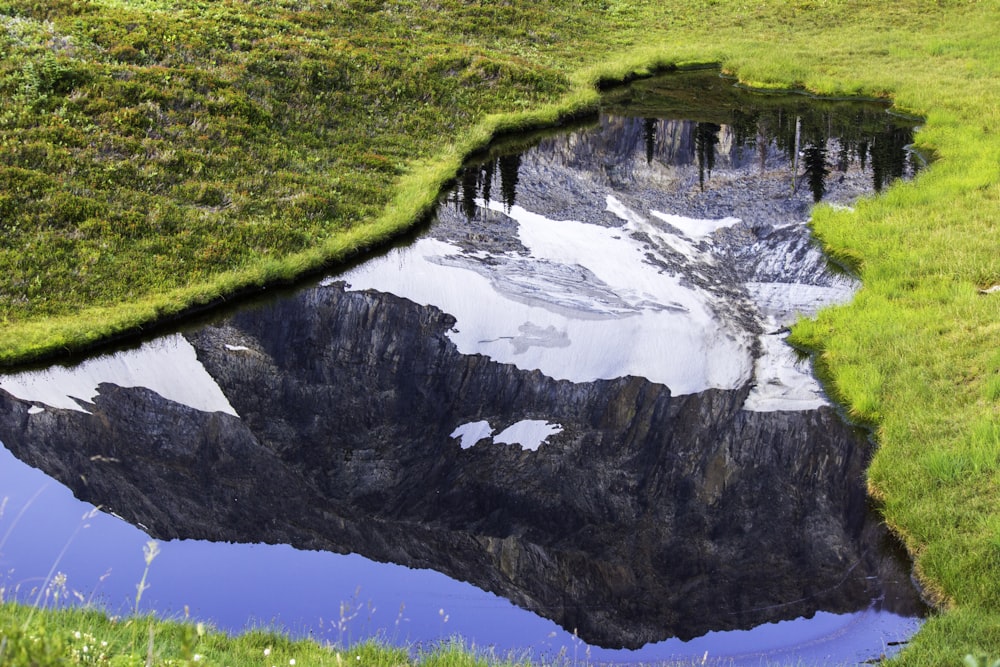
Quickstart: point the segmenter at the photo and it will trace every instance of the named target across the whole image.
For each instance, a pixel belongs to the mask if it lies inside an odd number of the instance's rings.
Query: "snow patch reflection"
[[[465,253],[457,245],[427,236],[337,277],[354,290],[374,289],[438,308],[454,316],[457,322],[449,336],[463,354],[482,354],[525,370],[538,370],[552,378],[580,382],[636,376],[669,386],[674,394],[690,394],[711,388],[732,389],[743,385],[751,377],[753,335],[714,316],[713,296],[646,259],[647,247],[620,228],[610,228],[569,220],[554,220],[519,207],[479,201],[479,206],[507,216],[517,223],[517,236],[529,253]]]
[[[492,438],[493,443],[502,444],[518,445],[524,450],[537,451],[540,446],[545,443],[549,437],[563,431],[563,427],[559,424],[550,423],[544,420],[529,420],[517,421]],[[494,431],[487,420],[461,424],[450,434],[451,438],[460,440],[461,449],[468,449],[491,437]]]
[[[536,451],[546,440],[549,436],[559,433],[564,429],[558,424],[553,424],[540,420],[523,420],[512,425],[494,437],[494,442],[502,444],[516,444],[527,450]]]
[[[109,384],[121,387],[143,387],[155,392],[164,398],[206,412],[221,412],[238,416],[219,386],[197,358],[195,348],[179,333],[150,341],[137,348],[89,359],[74,367],[53,366],[43,370],[29,371],[3,376],[0,380],[0,388],[20,399],[45,405],[51,408],[89,412],[86,408],[100,393],[100,385]],[[44,411],[35,406],[29,414],[37,414]]]
[[[490,437],[494,431],[487,421],[477,421],[463,424],[456,428],[449,436],[454,439],[460,439],[460,444],[462,449],[466,449],[470,448],[480,441]]]

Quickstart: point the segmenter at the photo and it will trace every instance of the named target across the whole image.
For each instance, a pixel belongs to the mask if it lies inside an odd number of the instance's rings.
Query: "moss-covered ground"
[[[595,106],[598,86],[674,65],[716,63],[751,86],[800,87],[821,95],[891,97],[899,110],[926,117],[918,147],[935,158],[933,167],[848,211],[818,208],[813,227],[831,255],[859,274],[865,285],[854,301],[795,327],[794,341],[814,351],[827,386],[854,418],[874,427],[879,447],[869,472],[870,490],[914,557],[920,580],[941,608],[898,659],[912,665],[957,664],[966,653],[1000,656],[1000,290],[1000,214],[1000,2],[993,0],[541,0],[531,3],[449,0],[0,0],[0,362],[10,364],[73,350],[240,292],[320,269],[382,242],[426,213],[465,155],[499,133],[559,122]]]

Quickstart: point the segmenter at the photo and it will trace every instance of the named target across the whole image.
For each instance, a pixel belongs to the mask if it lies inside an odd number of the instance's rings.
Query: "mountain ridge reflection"
[[[86,413],[55,408],[29,416],[30,404],[8,398],[3,404],[1,439],[24,460],[51,471],[54,457],[69,474],[61,479],[80,497],[99,503],[158,537],[283,543],[435,569],[502,595],[551,619],[597,645],[635,647],[670,636],[690,638],[711,630],[739,628],[826,611],[857,611],[884,597],[883,608],[910,614],[918,607],[905,572],[877,547],[886,532],[867,510],[862,480],[868,448],[828,407],[810,411],[761,413],[740,409],[747,392],[714,390],[678,397],[641,377],[573,384],[458,352],[444,335],[454,321],[448,316],[385,294],[345,291],[341,285],[330,285],[186,336],[239,416],[204,412],[166,400],[149,390],[103,385]],[[535,453],[510,444],[464,449],[451,435],[456,425],[480,419],[505,426],[533,416],[562,425]],[[248,350],[226,349],[235,341]]]
[[[0,380],[0,438],[17,456],[67,484],[78,497],[108,508],[158,538],[277,543],[436,570],[502,596],[601,647],[625,648],[814,615],[879,609],[914,618],[924,609],[884,526],[868,506],[863,478],[871,447],[865,436],[843,423],[798,359],[782,356],[783,330],[796,316],[851,294],[854,281],[829,269],[809,240],[803,219],[818,189],[801,190],[797,160],[813,124],[799,110],[776,145],[756,139],[756,154],[745,156],[736,138],[750,131],[708,119],[650,123],[646,116],[605,116],[597,129],[543,141],[537,149],[466,170],[424,236],[422,243],[329,279],[175,336],[173,349],[192,350],[203,373],[188,373],[189,390],[200,396],[223,396],[228,410],[207,409],[95,371],[66,403],[30,389],[39,377],[22,374]],[[806,169],[842,175],[822,182],[826,201],[848,202],[872,183],[870,151],[848,150],[843,166],[825,164],[838,140],[826,138],[823,164]],[[469,310],[442,306],[424,274],[393,274],[415,252],[461,290],[479,280],[498,301],[459,291]],[[605,338],[575,324],[607,321],[632,326]],[[596,367],[611,358],[612,370],[573,374],[586,348]],[[656,323],[640,337],[638,312],[684,324],[673,329]],[[577,249],[563,228],[599,239],[598,249]],[[681,345],[692,321],[704,329],[705,345]],[[565,354],[565,375],[543,364]],[[609,268],[609,257],[635,257]],[[668,153],[691,158],[668,164]]]

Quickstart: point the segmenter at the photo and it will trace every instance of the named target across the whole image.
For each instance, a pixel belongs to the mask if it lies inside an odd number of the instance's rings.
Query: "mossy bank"
[[[801,87],[818,94],[893,98],[898,110],[927,118],[917,143],[935,162],[917,178],[846,211],[820,207],[814,229],[833,257],[855,270],[865,285],[853,302],[796,327],[793,340],[814,351],[828,386],[853,417],[874,427],[880,447],[869,472],[871,491],[913,555],[921,582],[942,608],[898,659],[905,664],[954,664],[969,652],[1000,656],[1000,291],[990,291],[1000,280],[1000,5],[997,1],[737,0],[554,0],[531,3],[288,0],[266,3],[184,0],[0,0],[0,361],[10,364],[78,348],[249,289],[292,279],[382,243],[424,215],[465,155],[500,133],[558,122],[595,108],[599,86],[676,65],[716,63],[749,85],[774,88]]]

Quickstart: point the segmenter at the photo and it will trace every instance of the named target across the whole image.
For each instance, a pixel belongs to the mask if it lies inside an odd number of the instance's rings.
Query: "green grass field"
[[[960,664],[966,654],[1000,656],[1000,290],[1000,223],[1000,2],[996,0],[768,0],[545,0],[529,3],[460,0],[50,0],[0,0],[0,362],[8,365],[77,350],[238,293],[315,271],[380,244],[423,216],[466,155],[499,134],[558,123],[595,107],[598,87],[675,65],[715,63],[753,87],[808,89],[816,94],[892,98],[900,111],[927,118],[916,142],[934,160],[933,167],[848,211],[817,208],[813,228],[833,258],[857,272],[865,285],[854,301],[795,327],[793,341],[814,352],[826,385],[853,418],[875,429],[879,447],[869,473],[869,489],[915,559],[919,579],[940,608],[898,660],[907,665]]]

